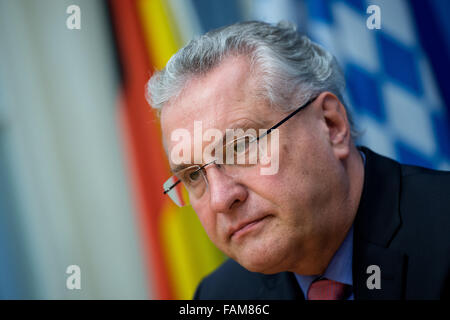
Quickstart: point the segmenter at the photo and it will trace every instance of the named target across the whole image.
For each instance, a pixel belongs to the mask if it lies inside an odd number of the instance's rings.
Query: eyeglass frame
[[[270,128],[265,132],[256,138],[255,140],[258,141],[264,137],[270,134],[271,132],[279,127],[287,121],[294,116],[300,111],[308,106],[312,103],[317,99],[318,95],[310,99],[305,103],[296,109],[284,118]],[[168,193],[169,192],[180,183],[183,182],[179,179],[168,188],[166,190],[163,185],[163,193],[164,195]],[[216,162],[216,160],[213,160],[199,167],[196,171],[195,171],[191,173],[196,173],[202,170],[207,166]]]

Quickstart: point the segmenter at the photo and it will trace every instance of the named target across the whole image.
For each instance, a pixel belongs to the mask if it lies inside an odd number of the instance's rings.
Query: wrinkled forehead
[[[214,134],[219,134],[225,139],[227,134],[236,136],[251,132],[252,128],[256,132],[260,129],[268,129],[271,122],[270,119],[264,117],[265,112],[260,112],[265,106],[257,104],[237,104],[233,106],[225,105],[217,105],[211,104],[209,107],[199,108],[193,112],[190,110],[186,113],[177,109],[176,106],[170,106],[161,113],[161,123],[164,147],[167,154],[169,154],[173,147],[181,142],[177,138],[184,134],[189,134],[190,140],[185,138],[184,142],[193,144],[196,137],[201,137],[202,143],[202,148],[210,142],[205,137]]]
[[[227,121],[226,113],[220,112],[213,104],[209,107],[202,107],[193,105],[186,102],[180,101],[180,105],[168,105],[164,107],[161,113],[161,126],[164,146],[166,150],[166,152],[170,150],[173,143],[171,140],[172,135],[179,129],[187,130],[192,136],[194,133],[194,127],[198,127],[200,123],[203,130],[210,128],[219,128],[222,123],[226,123]]]
[[[259,94],[256,81],[250,74],[248,61],[243,57],[230,57],[205,76],[191,79],[178,97],[163,107],[161,114],[161,123],[164,143],[166,151],[170,151],[173,143],[170,139],[173,131],[183,128],[193,134],[195,122],[201,122],[203,131],[213,127],[223,132],[227,129],[242,125],[248,126],[248,122],[253,122],[255,126],[263,125],[264,120],[270,115],[267,105]]]

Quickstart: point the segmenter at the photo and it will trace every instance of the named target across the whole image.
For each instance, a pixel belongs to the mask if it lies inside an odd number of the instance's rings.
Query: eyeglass
[[[163,185],[163,193],[168,195],[180,208],[190,204],[190,197],[197,199],[201,198],[205,192],[208,184],[205,167],[212,164],[217,164],[217,159],[202,165],[193,165],[181,170],[169,178]],[[242,165],[251,165],[248,160],[243,162],[242,160],[254,151],[256,146],[256,142],[269,135],[272,131],[276,129],[303,109],[315,101],[317,95],[295,110],[262,134],[256,137],[248,134],[237,138],[223,145],[223,154],[229,156],[231,151],[234,161],[225,163],[219,166],[231,170],[237,167],[242,167]]]

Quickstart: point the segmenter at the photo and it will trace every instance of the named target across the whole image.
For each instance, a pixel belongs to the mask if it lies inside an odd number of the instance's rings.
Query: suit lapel
[[[407,258],[405,254],[388,247],[401,225],[401,220],[399,210],[399,203],[401,176],[399,163],[376,154],[367,148],[361,147],[366,156],[365,172],[363,192],[354,224],[353,251],[353,283],[355,300],[382,299],[404,299],[404,292]],[[258,295],[262,299],[295,299],[304,300],[304,296],[292,272],[284,272],[273,275],[261,275],[262,285]],[[381,279],[381,289],[368,289],[367,281],[371,274],[367,272],[367,268],[372,265],[380,267]]]
[[[390,243],[401,225],[399,206],[400,187],[401,179],[400,167],[398,163],[374,153],[368,149],[361,147],[366,156],[365,172],[363,192],[354,224],[353,275],[353,282],[355,299],[401,299],[404,295],[404,280],[407,256],[401,252],[389,248]],[[372,265],[379,266],[381,275],[381,289],[368,289],[367,280],[372,274],[367,272],[367,268]]]

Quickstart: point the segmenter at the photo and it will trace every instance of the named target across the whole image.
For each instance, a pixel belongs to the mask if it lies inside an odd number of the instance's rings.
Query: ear
[[[321,107],[322,115],[326,128],[326,134],[330,144],[336,157],[341,160],[347,158],[350,152],[350,147],[351,139],[349,122],[347,117],[347,113],[345,108],[338,98],[333,94],[329,92],[323,92],[318,98],[318,102]]]

